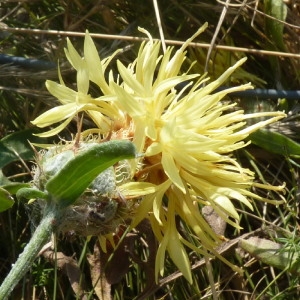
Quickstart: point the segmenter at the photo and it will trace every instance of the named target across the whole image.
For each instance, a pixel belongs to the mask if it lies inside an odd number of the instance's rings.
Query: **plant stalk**
[[[55,221],[59,214],[60,210],[56,205],[52,204],[48,204],[45,209],[45,212],[40,223],[36,229],[31,239],[24,249],[23,253],[20,254],[15,264],[13,265],[11,270],[3,282],[0,287],[0,299],[3,300],[7,299],[15,287],[19,282],[25,275],[32,265],[37,256],[39,252],[45,244],[50,238],[56,223]]]

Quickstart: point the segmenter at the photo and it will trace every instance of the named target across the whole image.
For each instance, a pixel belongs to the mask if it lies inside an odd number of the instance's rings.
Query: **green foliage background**
[[[159,30],[152,1],[129,0],[97,1],[72,0],[42,1],[8,1],[0,2],[0,53],[53,63],[53,67],[42,63],[38,65],[0,64],[0,159],[2,172],[0,178],[1,187],[9,181],[28,182],[31,178],[30,170],[33,153],[26,143],[27,139],[33,142],[31,121],[46,110],[55,105],[56,101],[47,92],[44,86],[45,79],[57,80],[57,68],[58,58],[68,85],[74,84],[75,73],[64,60],[65,35],[61,32],[83,32],[87,29],[92,33],[128,36],[142,36],[137,30],[138,26],[146,28],[155,38],[159,38]],[[158,3],[164,36],[169,40],[185,41],[205,22],[209,22],[209,29],[195,41],[215,46],[207,60],[208,49],[201,47],[188,48],[189,62],[196,60],[193,71],[202,73],[206,71],[213,80],[241,57],[247,55],[247,63],[232,78],[228,85],[242,84],[251,81],[256,87],[291,90],[300,89],[300,5],[295,1],[268,0],[235,2],[227,1],[228,6],[225,16],[221,17],[225,2],[206,0],[163,0]],[[288,249],[299,251],[299,121],[299,100],[280,100],[252,98],[234,98],[247,111],[255,111],[284,108],[289,115],[287,119],[269,129],[274,135],[258,136],[255,144],[236,154],[243,164],[255,170],[260,180],[276,185],[286,181],[286,204],[278,207],[255,203],[255,212],[241,212],[242,233],[226,228],[225,237],[234,241],[241,235],[259,230],[261,235],[279,241]],[[153,255],[157,246],[146,224],[141,224],[141,228],[116,251],[115,256],[101,258],[110,262],[109,272],[113,299],[211,299],[210,271],[200,257],[191,252],[190,257],[194,267],[194,285],[190,285],[179,275],[170,261],[166,261],[166,276],[157,286],[151,280],[153,273]],[[212,261],[212,275],[219,299],[299,299],[299,277],[286,270],[278,270],[256,259],[237,252],[238,248],[235,244],[222,253],[238,265],[244,267],[245,272],[240,277],[219,261]],[[57,299],[76,299],[70,283],[70,274],[63,270],[55,270],[53,260],[39,257],[28,275],[15,291],[11,299],[52,299],[55,284],[58,289]],[[21,202],[15,202],[12,208],[0,214],[0,281],[3,279],[30,237],[32,224],[27,206]],[[92,290],[90,270],[86,256],[95,254],[94,239],[88,242],[78,237],[63,237],[59,242],[57,251],[76,260],[88,290]],[[115,39],[94,39],[103,56],[110,54],[117,48],[124,48],[123,53],[117,58],[129,62],[136,54],[139,43],[132,40],[119,40]],[[75,123],[61,134],[61,138],[69,139],[76,130]],[[69,35],[77,49],[82,49],[83,38]],[[289,57],[273,53],[254,53],[253,49],[289,53]],[[197,242],[186,228],[185,235],[197,246]],[[226,50],[219,49],[220,44],[232,47]],[[235,47],[241,47],[253,50],[241,52]],[[85,128],[91,125],[86,121]],[[50,33],[46,30],[60,31]],[[31,29],[25,31],[19,28]]]

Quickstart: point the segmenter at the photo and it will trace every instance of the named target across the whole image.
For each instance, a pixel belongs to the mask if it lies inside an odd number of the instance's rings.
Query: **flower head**
[[[239,201],[251,209],[251,199],[270,201],[251,192],[250,188],[254,185],[254,173],[242,167],[233,156],[232,152],[248,145],[244,140],[251,132],[285,117],[283,112],[258,113],[246,115],[243,111],[234,109],[235,104],[222,102],[223,97],[230,92],[253,88],[249,83],[214,93],[246,59],[241,59],[215,81],[207,83],[208,79],[197,74],[181,73],[182,65],[186,57],[186,46],[208,26],[204,25],[176,52],[169,46],[164,54],[160,54],[160,42],[154,42],[148,33],[149,41],[142,43],[136,59],[127,66],[118,61],[117,66],[119,75],[116,81],[110,72],[107,83],[104,74],[109,58],[104,64],[100,59],[91,38],[86,34],[83,59],[69,43],[67,56],[78,74],[78,92],[74,92],[62,85],[51,84],[50,92],[58,97],[63,105],[52,109],[60,112],[60,117],[69,120],[79,109],[88,113],[104,135],[113,128],[112,138],[121,138],[132,139],[140,153],[145,153],[132,166],[132,181],[122,185],[118,188],[128,198],[143,196],[132,222],[132,228],[145,218],[149,219],[154,233],[159,242],[159,247],[156,262],[156,274],[163,274],[165,252],[167,251],[174,262],[188,280],[192,281],[189,261],[184,245],[202,254],[207,255],[206,249],[217,255],[214,249],[220,238],[210,227],[202,216],[201,209],[202,205],[211,205],[223,219],[239,229],[238,221],[239,217],[232,200]],[[188,226],[201,241],[204,249],[197,249],[182,236],[176,226],[175,219],[177,215]],[[103,95],[95,99],[88,95],[88,79],[98,85]],[[39,126],[52,123],[46,113],[33,122]],[[247,119],[264,116],[270,118],[250,126],[245,125]],[[61,91],[67,91],[68,95],[74,94],[78,100],[71,102],[70,98],[62,100]],[[267,185],[259,185],[264,189],[282,190],[284,187],[274,187]],[[176,86],[185,82],[191,82],[180,91]],[[64,114],[65,106],[69,104],[70,109]],[[105,122],[111,126],[104,126]]]

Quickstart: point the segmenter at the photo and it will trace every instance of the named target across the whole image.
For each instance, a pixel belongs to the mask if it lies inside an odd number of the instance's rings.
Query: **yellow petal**
[[[177,202],[176,203],[178,207],[177,212],[181,217],[192,229],[200,240],[203,246],[208,249],[211,249],[216,246],[216,242],[219,240],[216,234],[208,224],[203,217],[199,210],[198,203],[194,204],[189,194],[181,194],[181,192],[174,189],[173,196],[177,198]]]
[[[141,116],[145,113],[143,105],[138,101],[131,95],[128,93],[122,88],[116,84],[115,83],[111,83],[112,86],[118,98],[118,101],[121,105],[123,109],[127,112],[129,116],[134,117]]]
[[[162,160],[161,160],[164,171],[166,174],[177,187],[184,193],[186,192],[185,187],[179,174],[179,170],[175,163],[173,158],[171,154],[170,154],[166,151],[165,150],[162,154]]]
[[[89,73],[89,79],[93,82],[97,84],[101,89],[104,94],[109,94],[110,90],[108,85],[105,79],[104,72],[105,68],[103,68],[101,60],[97,50],[93,41],[88,32],[89,31],[86,31],[84,43],[84,55],[87,66]]]
[[[66,120],[61,124],[53,129],[43,133],[38,134],[34,134],[37,136],[42,137],[49,137],[57,134],[63,130],[70,122],[72,119],[72,117]]]
[[[157,189],[157,186],[151,183],[147,182],[127,182],[129,183],[125,183],[118,187],[121,193],[126,197],[137,197],[144,196],[150,194],[155,193]]]
[[[128,87],[134,91],[134,94],[141,96],[145,96],[143,97],[149,96],[149,94],[146,94],[146,91],[143,85],[137,80],[136,79],[134,74],[119,61],[117,63],[118,70],[122,78]]]
[[[153,43],[151,39],[150,41],[141,45],[136,62],[136,79],[142,84],[143,84],[147,94],[151,94],[153,84],[153,80],[157,66],[161,58],[162,57],[158,57],[160,50],[160,42]]]
[[[89,74],[87,69],[86,67],[84,68],[79,68],[77,71],[77,86],[78,92],[82,93],[83,94],[88,94],[89,88]]]
[[[190,284],[192,284],[192,280],[191,269],[189,258],[182,244],[179,239],[179,235],[174,224],[173,229],[171,229],[169,234],[170,236],[168,240],[167,249],[170,256],[172,260],[180,271],[181,271],[183,275]]]
[[[68,60],[75,69],[77,70],[81,67],[83,60],[82,58],[74,47],[68,37],[67,39],[67,48],[63,49],[65,50],[65,54]]]
[[[37,125],[37,126],[42,128],[58,122],[68,118],[72,117],[77,113],[80,108],[79,106],[79,109],[72,103],[71,103],[64,105],[55,107],[47,111],[35,119],[35,120],[31,121],[32,124]]]
[[[62,85],[50,80],[47,80],[46,83],[46,87],[51,94],[55,97],[63,104],[74,103],[76,99],[77,95],[77,92],[63,85]]]
[[[158,282],[158,277],[159,273],[162,277],[164,273],[165,254],[167,246],[168,241],[165,237],[159,245],[156,256],[155,265],[155,281]]]
[[[205,86],[201,91],[203,94],[207,95],[209,94],[224,83],[238,67],[239,67],[247,60],[246,56],[238,61],[231,67],[226,70],[219,78]],[[249,88],[254,88],[250,86],[249,86]],[[218,95],[222,95],[222,91],[221,93]]]
[[[165,235],[163,242],[164,244],[164,240],[166,240],[168,252],[172,260],[178,268],[183,274],[190,284],[192,283],[191,268],[189,259],[187,254],[179,238],[179,234],[177,230],[175,219],[175,202],[173,198],[169,196],[168,203],[167,220]]]
[[[192,79],[198,77],[198,74],[194,74],[192,75],[183,75],[170,78],[164,80],[158,83],[154,91],[154,99],[156,99],[157,98],[159,94],[164,93],[166,94],[179,83],[187,81]]]
[[[153,202],[154,196],[155,198],[155,193],[153,194],[151,194],[144,196],[143,200],[140,203],[137,209],[134,217],[130,226],[130,229],[135,228],[143,219],[148,218],[148,214],[152,211]]]
[[[158,69],[158,73],[157,75],[154,83],[153,86],[157,86],[159,83],[168,78],[170,78],[169,74],[166,73],[166,69],[169,62],[173,47],[168,47],[162,58],[160,65],[160,66]],[[179,73],[177,73],[173,75],[177,75]]]
[[[239,216],[234,206],[227,196],[218,194],[214,194],[211,196],[211,200],[215,203],[224,211],[230,216],[235,219],[238,220],[239,218]]]
[[[253,210],[253,207],[247,198],[241,194],[238,190],[243,191],[240,189],[236,190],[225,187],[225,188],[222,187],[217,189],[217,193],[221,194],[226,195],[231,198],[233,199],[237,199],[238,200],[248,207],[249,209]]]
[[[259,129],[277,121],[287,116],[286,115],[284,112],[273,112],[271,113],[266,113],[265,117],[266,116],[274,115],[275,116],[264,121],[261,121],[257,123],[250,126],[248,126],[242,130],[232,135],[239,135],[240,137],[240,139],[244,139],[246,137],[251,133]]]
[[[162,203],[163,198],[166,191],[169,187],[171,184],[171,180],[166,180],[166,181],[158,186],[157,187],[154,199],[153,200],[153,213],[159,225],[163,225],[163,223],[161,219],[161,215],[164,210]]]
[[[159,143],[155,142],[151,144],[147,149],[145,155],[148,156],[152,156],[158,154],[162,152],[162,145]]]

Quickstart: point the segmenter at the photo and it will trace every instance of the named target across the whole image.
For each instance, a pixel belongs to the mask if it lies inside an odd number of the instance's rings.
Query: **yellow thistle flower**
[[[254,173],[242,167],[232,155],[232,151],[245,147],[250,142],[243,142],[248,135],[258,129],[283,118],[285,114],[281,112],[266,112],[246,115],[242,110],[233,110],[234,105],[220,102],[228,93],[252,88],[250,83],[217,92],[213,91],[224,83],[246,59],[241,59],[216,80],[208,84],[208,79],[196,74],[180,73],[182,65],[186,57],[186,46],[206,28],[207,23],[195,33],[183,46],[174,53],[173,47],[168,47],[164,54],[160,54],[161,42],[154,42],[149,34],[144,30],[150,41],[142,43],[136,59],[127,66],[117,61],[119,77],[116,82],[111,73],[106,83],[104,72],[111,57],[103,64],[88,33],[85,38],[84,58],[80,57],[69,41],[67,57],[78,73],[78,92],[71,92],[63,85],[51,85],[50,92],[57,96],[64,105],[54,108],[59,114],[59,118],[70,120],[77,110],[87,111],[103,133],[113,128],[112,138],[132,139],[138,150],[145,155],[132,165],[135,182],[128,182],[119,187],[122,194],[129,198],[143,196],[143,200],[139,204],[131,226],[135,226],[145,218],[149,218],[154,233],[159,242],[156,264],[156,277],[163,274],[166,251],[188,281],[192,281],[190,263],[184,246],[207,256],[207,250],[222,259],[214,249],[220,238],[210,227],[202,216],[201,209],[202,205],[211,205],[224,220],[239,229],[238,221],[239,217],[232,200],[238,200],[252,210],[251,199],[266,201],[276,204],[281,202],[265,199],[251,192],[250,187],[255,186],[269,190],[283,191],[283,186],[277,187],[254,183]],[[193,231],[203,245],[203,249],[198,249],[182,237],[175,224],[175,216],[179,216]],[[98,85],[103,95],[96,99],[89,97],[87,78]],[[33,122],[40,127],[48,125],[57,120],[49,118],[46,112]],[[60,91],[67,91],[68,95],[75,93],[78,99],[71,104],[60,95]],[[250,126],[245,123],[248,118],[271,117]],[[190,85],[179,92],[175,87],[180,83],[189,81]],[[74,109],[65,109],[68,103]],[[120,136],[117,124],[122,126]],[[103,126],[102,122],[105,122],[111,126]]]

